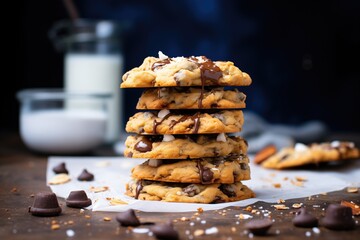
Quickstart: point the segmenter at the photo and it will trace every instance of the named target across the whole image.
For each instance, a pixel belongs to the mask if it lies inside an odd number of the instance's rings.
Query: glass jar
[[[21,104],[20,109],[20,134],[23,141],[28,148],[38,152],[47,153],[66,154],[81,153],[93,150],[97,147],[105,143],[108,121],[108,106],[111,95],[102,93],[67,92],[60,89],[26,89],[18,92],[17,97]]]
[[[66,20],[55,23],[49,33],[50,38],[52,39],[56,48],[65,53],[64,60],[64,87],[66,91],[75,91],[100,92],[113,95],[109,108],[108,130],[106,136],[107,143],[114,142],[119,139],[123,126],[122,119],[123,121],[122,91],[119,86],[120,85],[123,68],[123,57],[121,49],[121,31],[120,26],[117,22],[101,20],[99,21],[81,19],[73,21]]]

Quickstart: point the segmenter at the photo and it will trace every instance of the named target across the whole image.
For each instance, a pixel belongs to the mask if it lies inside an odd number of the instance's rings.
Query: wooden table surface
[[[77,209],[66,207],[64,199],[58,198],[64,212],[59,217],[36,217],[28,214],[28,207],[32,205],[33,195],[41,191],[51,191],[45,184],[47,156],[32,153],[25,148],[16,134],[0,136],[0,239],[143,239],[156,239],[147,233],[135,233],[130,229],[119,226],[115,219],[116,213],[110,212],[93,212],[86,210],[82,213]],[[250,213],[241,208],[232,207],[217,211],[207,211],[197,215],[193,212],[185,213],[154,213],[138,212],[137,214],[142,221],[160,223],[170,220],[174,221],[174,228],[178,230],[181,239],[291,239],[359,239],[360,233],[360,217],[356,216],[356,229],[351,231],[332,231],[320,226],[320,233],[316,233],[311,229],[294,227],[291,221],[294,216],[296,209],[282,210],[275,210],[271,203],[258,202],[250,206],[254,209],[258,209],[260,214],[251,214],[255,218],[260,218],[263,214],[261,210],[271,210],[271,216],[275,221],[267,236],[258,237],[247,234],[243,225],[250,220],[242,220],[234,215]],[[339,191],[296,199],[286,200],[285,204],[290,207],[294,203],[302,203],[314,215],[319,218],[323,216],[325,207],[331,203],[339,203],[343,200],[350,201],[360,204],[360,193],[349,193],[344,189]],[[205,230],[216,226],[218,233],[209,235],[195,236],[196,230]],[[56,222],[61,227],[55,231],[50,228]],[[75,235],[71,238],[67,234],[73,231]],[[104,217],[112,218],[110,221],[104,221]],[[100,151],[94,155],[106,153]]]

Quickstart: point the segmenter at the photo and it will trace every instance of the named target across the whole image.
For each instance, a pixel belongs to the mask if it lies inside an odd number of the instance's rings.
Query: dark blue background
[[[360,1],[273,1],[259,0],[247,1],[225,0],[132,1],[98,0],[75,0],[81,17],[95,19],[109,19],[130,23],[131,27],[123,34],[123,49],[125,57],[125,71],[138,66],[146,56],[156,55],[159,50],[170,56],[178,56],[205,55],[214,60],[229,60],[251,75],[254,83],[249,87],[240,88],[248,95],[247,103],[248,109],[256,112],[271,122],[276,123],[298,124],[315,119],[324,121],[332,130],[343,131],[347,130],[359,131],[360,116],[359,111],[360,69],[359,65],[360,21]],[[47,36],[47,32],[55,21],[68,17],[61,1],[24,1],[22,18],[20,22],[20,43],[18,47],[19,77],[7,96],[13,99],[14,90],[29,87],[53,87],[62,86],[63,57],[55,52]],[[126,90],[125,109],[127,118],[135,112],[134,108],[141,90]],[[17,103],[14,101],[9,119],[2,119],[5,126],[16,129]]]

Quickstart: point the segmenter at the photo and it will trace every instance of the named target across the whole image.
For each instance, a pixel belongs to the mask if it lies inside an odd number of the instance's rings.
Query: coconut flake
[[[162,119],[163,118],[171,112],[167,109],[163,109],[158,112],[158,117]]]
[[[159,58],[160,60],[164,60],[170,58],[161,51],[158,52]]]
[[[175,137],[174,136],[169,134],[165,134],[163,137],[163,140],[161,141],[165,142],[169,142],[175,140]]]
[[[300,143],[296,143],[294,149],[296,150],[294,151],[300,152],[309,150],[309,147],[304,144]]]
[[[149,159],[148,165],[152,167],[157,167],[161,165],[162,164],[162,160],[158,159]]]
[[[221,142],[226,142],[226,137],[224,133],[221,133],[217,136],[216,141]]]

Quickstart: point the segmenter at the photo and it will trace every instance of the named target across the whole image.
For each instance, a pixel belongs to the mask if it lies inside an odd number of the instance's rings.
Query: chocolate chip
[[[194,184],[191,184],[189,185],[183,189],[183,192],[187,194],[190,197],[192,197],[199,193],[200,193],[200,189]]]
[[[52,169],[55,174],[59,174],[63,173],[67,174],[69,173],[67,169],[66,170],[66,166],[64,162],[63,162],[59,164]]]
[[[135,149],[136,150],[140,152],[147,152],[152,150],[152,143],[148,138],[144,137],[140,141],[136,143],[134,147]]]
[[[37,194],[36,193],[33,204],[29,209],[29,211],[32,215],[37,216],[42,216],[47,217],[52,216],[56,216],[60,214],[62,210],[58,203],[57,196],[53,193],[45,192],[41,192]]]
[[[296,214],[292,221],[295,227],[302,227],[306,228],[315,227],[318,225],[318,221],[317,218],[307,212],[305,208],[301,208]]]
[[[71,191],[67,199],[66,200],[66,204],[68,207],[77,208],[82,208],[90,206],[92,203],[91,199],[88,198],[86,192],[82,190],[78,190],[80,191]]]
[[[329,229],[334,230],[351,230],[355,228],[355,222],[352,215],[352,209],[349,207],[343,206],[339,204],[330,204],[327,208],[325,213],[325,217],[321,219],[320,224],[321,222],[321,225]]]
[[[240,168],[243,170],[247,170],[248,168],[248,164],[244,163],[240,163]]]
[[[154,234],[157,239],[172,240],[177,240],[179,239],[179,235],[178,233],[173,227],[171,223],[168,223],[164,224],[157,224],[154,226],[150,228],[151,232]]]
[[[213,178],[213,173],[209,168],[205,167],[203,169],[201,179],[202,177],[202,181],[203,185],[205,183],[211,183]]]
[[[93,181],[94,179],[94,175],[86,170],[85,168],[80,175],[79,175],[77,179],[80,181]]]
[[[222,184],[220,187],[220,189],[223,193],[229,197],[236,197],[236,194],[234,190],[231,185]]]
[[[133,226],[135,227],[140,225],[140,222],[135,213],[133,209],[129,209],[129,210],[117,214],[116,219],[120,224],[122,226]]]
[[[215,198],[211,203],[213,204],[220,203],[224,203],[225,202],[221,197],[217,196]]]
[[[251,220],[244,225],[246,229],[247,229],[255,235],[266,235],[267,231],[269,230],[273,223],[270,219],[254,219],[256,220]]]

